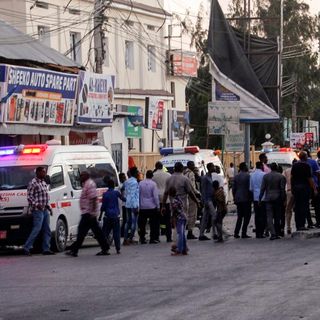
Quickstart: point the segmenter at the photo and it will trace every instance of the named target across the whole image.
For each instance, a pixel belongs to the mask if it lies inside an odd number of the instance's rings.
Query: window
[[[150,71],[155,72],[156,70],[156,51],[155,46],[149,45],[148,46],[148,71]]]
[[[76,62],[80,64],[81,64],[81,42],[80,44],[81,38],[81,33],[77,32],[70,32],[70,49],[71,59]]]
[[[39,41],[43,43],[45,45],[49,47],[50,47],[50,28],[46,26],[38,26],[38,37]]]
[[[155,26],[151,25],[147,25],[147,29],[151,31],[154,31],[155,30]]]
[[[110,178],[114,181],[116,186],[118,186],[117,174],[115,170],[110,163],[99,163],[95,164],[76,164],[68,166],[68,173],[72,187],[76,190],[80,190],[82,188],[80,180],[80,173],[83,171],[88,171],[91,177],[95,182],[98,188],[106,188],[106,183]]]
[[[51,169],[50,184],[51,189],[53,189],[64,185],[64,179],[63,170],[62,166],[56,166]]]
[[[109,39],[106,37],[104,37],[103,42],[103,54],[104,62],[104,66],[109,67]]]
[[[48,3],[41,1],[36,1],[35,6],[39,8],[46,9],[50,8],[49,7],[49,3]]]
[[[31,181],[35,176],[35,171],[38,166],[39,165],[35,166],[20,166],[4,167],[0,168],[0,190],[8,190],[27,189],[28,186]]]
[[[125,41],[125,64],[126,68],[130,69],[134,69],[134,45],[133,41]]]
[[[68,12],[69,10],[69,14],[76,15],[80,15],[81,11],[80,13],[80,10],[71,8],[69,8]]]

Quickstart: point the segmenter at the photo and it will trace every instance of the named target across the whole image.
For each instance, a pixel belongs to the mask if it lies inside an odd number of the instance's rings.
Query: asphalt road
[[[0,254],[0,319],[97,319],[101,320],[148,319],[178,319],[271,320],[320,319],[320,239],[283,239],[275,241],[264,239],[230,239],[222,244],[216,244],[211,241],[202,242],[195,240],[189,242],[190,252],[189,256],[177,257],[170,256],[170,245],[164,242],[156,245],[136,245],[122,248],[122,255],[116,255],[113,247],[111,250],[112,256],[95,257],[98,247],[87,247],[80,250],[78,259],[60,254],[49,256],[35,255],[31,257],[22,256],[17,252]],[[235,217],[229,217],[229,223],[233,223]]]

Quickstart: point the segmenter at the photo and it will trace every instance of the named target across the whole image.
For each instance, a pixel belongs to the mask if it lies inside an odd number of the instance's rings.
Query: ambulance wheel
[[[64,251],[67,245],[67,229],[65,221],[61,219],[58,219],[56,226],[56,229],[54,233],[53,240],[53,250],[60,252]]]

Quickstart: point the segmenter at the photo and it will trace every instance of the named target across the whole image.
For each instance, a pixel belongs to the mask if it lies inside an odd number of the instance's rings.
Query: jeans
[[[307,214],[310,210],[309,209],[310,189],[308,186],[304,185],[297,185],[292,188],[292,192],[294,197],[295,203],[294,212],[295,210],[295,218],[296,228],[299,229],[305,227],[306,217],[307,219]]]
[[[263,235],[266,227],[266,216],[265,203],[263,202],[260,203],[260,206],[258,201],[254,201],[255,220],[256,237],[260,239]]]
[[[106,238],[105,238],[101,229],[99,226],[96,216],[90,215],[92,214],[86,213],[88,214],[82,214],[81,217],[78,227],[78,229],[77,240],[72,244],[70,248],[72,252],[77,253],[79,249],[82,245],[85,238],[89,230],[91,229],[100,246],[103,252],[104,251],[108,251],[109,249],[109,245],[107,242]]]
[[[115,245],[117,251],[120,251],[120,218],[113,218],[106,216],[105,215],[103,222],[103,226],[102,230],[107,242],[111,231],[113,232],[113,237]]]
[[[124,239],[126,240],[130,239],[131,240],[133,239],[135,234],[138,216],[138,208],[126,208],[127,220],[125,226],[124,235]],[[129,235],[129,229],[130,231],[130,238]]]
[[[185,232],[186,224],[186,220],[184,219],[177,219],[176,222],[177,238],[177,252],[180,253],[185,253],[187,252],[186,239]]]
[[[236,204],[237,208],[237,215],[238,215],[235,229],[234,234],[238,236],[242,225],[242,236],[248,235],[247,234],[247,228],[249,224],[251,216],[251,202],[249,201],[247,202],[241,202]]]
[[[42,250],[45,251],[49,251],[50,249],[51,232],[50,227],[49,214],[47,210],[35,210],[32,212],[33,220],[33,227],[31,232],[24,246],[25,250],[29,250],[33,247],[33,243],[41,231],[42,234]]]

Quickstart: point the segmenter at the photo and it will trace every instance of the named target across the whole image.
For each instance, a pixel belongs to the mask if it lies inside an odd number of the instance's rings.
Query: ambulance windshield
[[[0,170],[0,190],[8,190],[27,189],[29,183],[35,176],[35,170],[37,166],[13,166],[9,167],[1,167]]]

